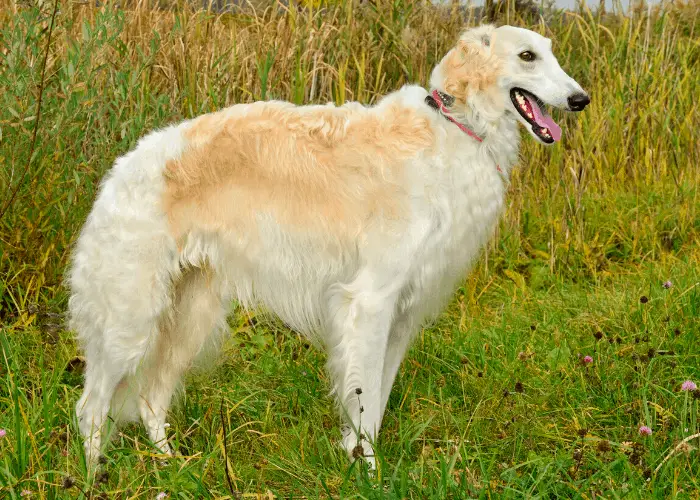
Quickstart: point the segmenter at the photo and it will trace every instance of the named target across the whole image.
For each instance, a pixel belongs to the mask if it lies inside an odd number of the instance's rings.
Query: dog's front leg
[[[345,418],[348,425],[342,444],[352,460],[364,457],[372,469],[376,466],[373,444],[377,436],[381,422],[383,369],[390,329],[397,296],[394,287],[375,288],[377,280],[366,274],[348,285],[339,285],[332,290],[329,303],[330,309],[329,364],[341,413]]]
[[[416,320],[410,311],[406,311],[397,315],[394,319],[387,342],[387,348],[383,367],[382,388],[381,390],[382,394],[380,417],[383,420],[390,394],[398,371],[408,349],[417,332]]]

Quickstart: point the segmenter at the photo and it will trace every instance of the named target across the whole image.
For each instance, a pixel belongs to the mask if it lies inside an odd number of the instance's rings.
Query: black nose
[[[588,95],[584,93],[577,93],[568,97],[567,100],[569,107],[572,111],[581,111],[590,103],[590,99]]]

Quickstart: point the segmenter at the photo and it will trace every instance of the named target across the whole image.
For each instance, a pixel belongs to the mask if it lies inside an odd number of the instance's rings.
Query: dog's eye
[[[519,54],[520,58],[524,61],[530,62],[535,60],[536,58],[535,54],[529,51],[524,51]]]

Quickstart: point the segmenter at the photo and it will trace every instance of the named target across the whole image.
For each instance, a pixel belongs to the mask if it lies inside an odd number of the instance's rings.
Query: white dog
[[[590,102],[582,88],[559,67],[549,40],[533,32],[513,27],[484,26],[466,31],[432,72],[430,92],[412,84],[384,97],[377,105],[297,106],[277,101],[237,105],[155,132],[142,139],[135,150],[118,159],[105,180],[75,248],[70,274],[70,327],[75,330],[86,357],[85,388],[76,410],[90,461],[100,454],[101,430],[110,408],[115,419],[139,413],[153,443],[168,455],[166,415],[178,381],[198,353],[224,330],[232,299],[248,307],[262,306],[325,348],[335,394],[347,426],[342,444],[351,457],[363,456],[374,466],[372,444],[377,436],[395,376],[408,347],[424,321],[439,313],[493,231],[503,206],[509,171],[518,157],[520,121],[536,140],[548,145],[561,138],[561,130],[543,108],[545,104],[578,112]]]

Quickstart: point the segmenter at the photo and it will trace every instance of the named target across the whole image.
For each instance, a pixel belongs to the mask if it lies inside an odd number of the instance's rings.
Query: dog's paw
[[[169,458],[174,456],[173,450],[167,442],[164,442],[157,444],[157,447],[162,454],[166,456],[166,458]]]
[[[87,465],[89,469],[95,470],[97,466],[102,464],[106,461],[106,457],[101,454],[100,443],[99,438],[88,438],[83,443],[84,447],[84,451]]]
[[[359,439],[355,433],[351,432],[349,433],[344,433],[344,437],[342,443],[343,448],[347,451],[350,461],[362,460],[366,462],[370,470],[376,470],[376,460],[374,454],[374,450],[371,444],[365,438]]]
[[[181,456],[177,450],[173,450],[167,442],[157,443],[156,447],[160,453],[154,457],[158,464],[163,467],[167,465],[171,459]]]

